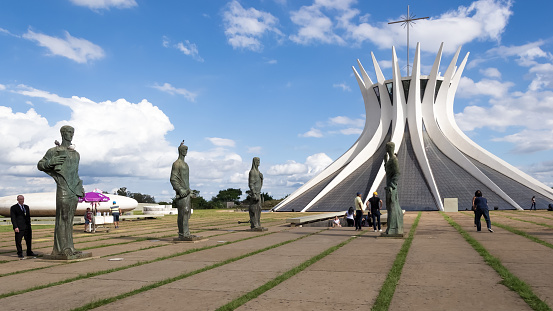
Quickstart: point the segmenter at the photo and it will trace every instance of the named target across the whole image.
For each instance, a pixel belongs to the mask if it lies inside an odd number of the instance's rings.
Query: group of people
[[[27,257],[34,257],[38,255],[32,251],[32,230],[30,212],[30,207],[24,203],[24,195],[17,195],[17,203],[10,207],[10,213],[11,221],[15,236],[15,240],[17,255],[19,259],[24,259],[22,244],[24,238],[27,246],[26,253]],[[116,201],[113,201],[113,205],[109,208],[114,218],[114,224],[117,229],[119,226],[119,215],[122,213],[118,205],[116,205]],[[84,216],[85,220],[85,232],[90,232],[92,221],[92,212],[90,208],[88,208]]]
[[[113,217],[114,226],[115,228],[119,228],[119,217],[121,213],[121,209],[117,204],[116,206],[116,201],[113,201],[113,203],[111,207],[110,206],[110,211]],[[91,232],[92,230],[92,221],[93,213],[91,209],[92,208],[87,208],[87,209],[84,216],[85,222],[84,228],[84,232]]]
[[[354,207],[349,208],[345,215],[348,227],[352,227],[355,226],[355,230],[362,230],[363,223],[364,223],[370,226],[371,222],[374,232],[378,231],[382,232],[380,219],[382,206],[383,204],[382,200],[378,197],[378,193],[374,192],[372,197],[368,200],[366,204],[366,208],[368,212],[365,219],[363,211],[364,211],[362,199],[362,195],[359,191],[354,201]],[[333,226],[341,226],[339,223],[338,217],[336,217]]]

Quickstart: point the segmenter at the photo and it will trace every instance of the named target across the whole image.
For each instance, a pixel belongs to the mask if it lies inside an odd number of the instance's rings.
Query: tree
[[[128,197],[135,199],[138,203],[156,203],[154,197],[150,195],[146,194],[138,193],[133,193],[129,191],[128,191],[126,187],[122,187],[117,190],[114,194],[117,195]]]
[[[124,196],[126,197],[130,197],[131,193],[129,190],[128,192],[126,187],[122,187],[120,188],[115,192],[113,193],[116,195]]]
[[[212,200],[214,203],[233,202],[236,204],[239,204],[239,200],[242,193],[241,189],[229,188],[225,190],[220,190],[217,196],[213,197]]]
[[[136,193],[130,193],[130,197],[134,199],[139,203],[156,203],[154,197],[150,195],[146,194]]]
[[[191,202],[192,208],[201,209],[207,209],[214,208],[214,206],[207,201],[201,196],[200,195],[200,191],[196,190],[192,190],[191,197]]]
[[[264,203],[265,202],[269,201],[274,200],[274,198],[266,192],[260,194],[263,198]],[[251,201],[252,197],[251,189],[246,191],[247,196],[245,200],[245,202],[247,202]]]
[[[273,197],[266,192],[265,193],[261,193],[262,197],[263,197],[264,201],[269,201],[274,200]]]

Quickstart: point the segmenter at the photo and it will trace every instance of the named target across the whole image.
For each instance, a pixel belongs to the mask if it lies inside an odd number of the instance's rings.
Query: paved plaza
[[[490,211],[495,233],[475,231],[472,213],[405,212],[405,239],[380,238],[378,233],[366,228],[360,233],[351,228],[288,227],[285,218],[298,217],[298,213],[262,213],[262,224],[270,230],[263,232],[247,232],[248,225],[238,225],[237,220],[248,220],[247,213],[204,211],[194,214],[190,221],[192,233],[208,239],[197,243],[172,243],[176,234],[176,216],[167,216],[157,219],[122,222],[119,229],[94,234],[84,233],[81,225],[74,227],[75,248],[92,252],[93,258],[80,261],[51,261],[40,258],[17,260],[12,231],[0,233],[0,305],[3,310],[185,310],[215,310],[243,297],[236,310],[371,310],[399,252],[420,215],[402,271],[389,306],[389,310],[532,310],[528,303],[516,292],[503,285],[502,278],[447,220],[456,223],[502,264],[510,272],[528,285],[536,296],[553,308],[553,213],[545,211]],[[34,252],[45,254],[52,250],[53,228],[40,229],[33,227]]]

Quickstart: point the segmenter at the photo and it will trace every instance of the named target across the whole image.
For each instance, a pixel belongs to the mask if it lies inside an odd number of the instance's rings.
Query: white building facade
[[[469,54],[456,66],[460,49],[456,52],[444,75],[439,74],[443,43],[439,50],[429,76],[420,76],[420,44],[417,44],[411,76],[401,77],[395,49],[392,49],[393,79],[386,80],[373,54],[371,53],[377,81],[372,81],[358,60],[359,72],[353,68],[363,97],[366,111],[366,124],[360,136],[351,148],[319,174],[298,189],[275,207],[274,211],[345,211],[352,205],[357,192],[362,192],[365,203],[376,190],[385,202],[385,174],[383,161],[385,153],[385,144],[390,141],[395,143],[401,171],[398,187],[400,206],[406,210],[443,210],[444,198],[458,198],[459,210],[470,209],[475,190],[481,190],[490,208],[507,209],[529,209],[532,196],[536,197],[537,209],[546,209],[549,203],[553,203],[553,190],[547,186],[495,156],[472,141],[460,130],[454,119],[453,104],[456,91]]]

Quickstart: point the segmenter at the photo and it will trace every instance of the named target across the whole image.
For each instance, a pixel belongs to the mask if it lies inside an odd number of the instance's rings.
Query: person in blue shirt
[[[488,207],[487,200],[486,198],[482,197],[482,192],[478,189],[475,194],[474,203],[476,215],[476,221],[477,231],[481,231],[481,217],[484,216],[487,226],[489,232],[494,232],[491,228],[491,222],[490,220]]]

